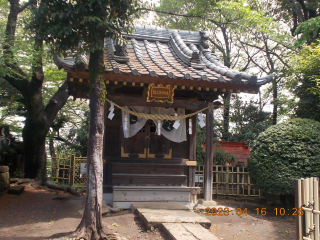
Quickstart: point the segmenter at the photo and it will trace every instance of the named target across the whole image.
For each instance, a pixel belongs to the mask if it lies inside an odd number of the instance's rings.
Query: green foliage
[[[273,126],[269,128],[264,132],[260,134],[251,149],[251,154],[248,163],[248,168],[252,183],[262,190],[280,194],[291,194],[294,190],[294,180],[299,178],[312,177],[320,177],[320,123],[313,120],[296,118]]]
[[[312,42],[319,37],[320,25],[320,16],[316,16],[318,17],[313,18],[301,23],[297,28],[295,32],[296,35],[299,35],[299,37],[297,41],[296,42],[296,46],[300,46],[304,44],[306,42],[310,43]]]
[[[300,99],[295,112],[297,117],[308,118],[320,121],[320,55],[320,41],[318,41],[310,45],[306,45],[302,48],[300,52],[292,56],[291,63],[290,61],[291,68],[289,69],[290,79],[287,84],[288,88]]]
[[[249,146],[251,146],[260,133],[266,130],[271,124],[271,112],[266,112],[260,109],[257,103],[252,100],[248,101],[243,101],[242,97],[238,95],[232,95],[231,104],[230,122],[231,122],[233,126],[228,136],[227,141],[241,142],[246,141]]]
[[[229,164],[233,165],[234,164],[237,157],[236,155],[233,155],[225,151],[223,147],[218,143],[216,143],[212,146],[214,147],[213,154],[213,158],[214,164],[226,166],[224,165]]]
[[[99,41],[101,35],[107,37],[111,37],[120,41],[121,31],[129,31],[131,28],[132,15],[136,13],[136,9],[138,5],[136,1],[132,0],[97,0],[63,1],[49,0],[40,2],[39,8],[33,9],[33,21],[28,27],[39,34],[39,37],[44,39],[48,43],[50,43],[53,52],[59,52],[65,54],[65,50],[70,50],[77,55],[83,52],[93,52],[96,50],[101,50],[101,45]]]
[[[74,154],[77,156],[86,156],[87,154],[87,147],[89,135],[89,131],[90,121],[89,110],[86,102],[80,106],[78,106],[79,110],[78,111],[78,121],[75,121],[74,116],[70,119],[69,120],[69,124],[67,124],[66,125],[68,129],[68,131],[65,135],[65,139],[69,140],[67,141],[69,142],[61,142],[59,145],[58,143],[56,148],[58,153],[66,155],[70,154]],[[80,107],[82,108],[82,112],[80,112]],[[75,124],[70,124],[73,122]]]

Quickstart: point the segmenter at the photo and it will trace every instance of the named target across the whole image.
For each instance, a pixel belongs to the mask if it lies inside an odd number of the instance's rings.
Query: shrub
[[[294,191],[294,180],[307,177],[320,177],[320,122],[308,119],[304,119],[296,118],[273,126],[261,133],[254,143],[248,163],[248,168],[253,185],[254,184],[262,190],[280,194],[292,194]]]

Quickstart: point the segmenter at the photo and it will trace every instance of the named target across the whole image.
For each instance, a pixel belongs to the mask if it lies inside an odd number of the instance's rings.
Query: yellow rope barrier
[[[122,110],[135,116],[143,118],[149,120],[147,119],[156,120],[169,120],[174,121],[181,120],[186,118],[191,117],[198,114],[198,113],[202,112],[207,109],[217,106],[213,104],[193,113],[185,115],[175,116],[160,114],[155,114],[137,113],[136,112],[123,108],[125,107],[122,107],[117,104],[106,98],[107,101],[111,104],[112,104]]]

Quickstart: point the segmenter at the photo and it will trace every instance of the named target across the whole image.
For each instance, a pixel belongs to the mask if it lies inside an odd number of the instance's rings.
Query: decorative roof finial
[[[121,44],[117,44],[115,45],[114,60],[121,63],[125,63],[129,61],[128,53],[127,52],[127,48],[126,44],[120,45]]]

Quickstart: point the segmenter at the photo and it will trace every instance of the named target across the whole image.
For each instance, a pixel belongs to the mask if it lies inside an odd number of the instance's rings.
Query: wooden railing
[[[229,166],[213,165],[213,195],[220,196],[225,196],[254,197],[261,197],[261,192],[259,189],[255,189],[253,184],[251,184],[249,174],[246,167],[235,167]],[[195,182],[197,186],[203,189],[204,170],[205,166],[197,166],[196,171]]]
[[[86,174],[81,174],[80,170],[81,164],[82,163],[86,163],[86,157],[76,157],[75,155],[67,156],[63,156],[59,154],[57,154],[55,158],[48,157],[47,164],[47,174],[50,179],[54,182],[65,185],[69,185],[71,187],[75,186],[78,187],[85,187],[86,178]]]

